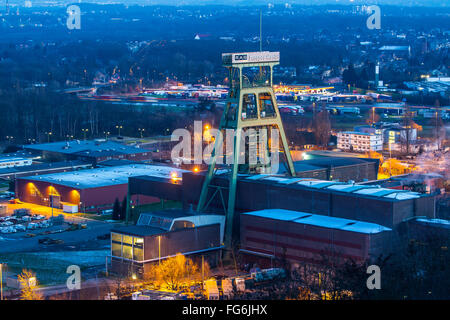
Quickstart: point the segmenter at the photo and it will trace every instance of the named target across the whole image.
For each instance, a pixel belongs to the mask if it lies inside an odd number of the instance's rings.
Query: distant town
[[[381,5],[381,27],[371,29],[366,21],[376,8],[360,1],[329,5],[284,4],[177,6],[95,3],[76,3],[72,14],[67,3],[5,2],[0,9],[0,273],[1,300],[446,300],[450,298],[448,270],[450,225],[450,8]],[[80,24],[70,28],[69,19],[79,11]]]

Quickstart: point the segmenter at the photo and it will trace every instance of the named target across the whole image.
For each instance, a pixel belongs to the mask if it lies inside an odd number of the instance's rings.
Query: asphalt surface
[[[82,243],[96,240],[98,236],[109,234],[112,228],[122,224],[113,223],[109,223],[98,221],[91,221],[86,222],[88,228],[72,231],[64,231],[60,233],[37,235],[34,237],[26,237],[27,232],[37,234],[49,230],[64,230],[69,226],[66,224],[59,226],[54,226],[45,229],[31,230],[24,232],[9,234],[0,234],[0,254],[17,252],[33,252],[55,248],[62,246],[66,247],[72,245],[76,246]],[[64,245],[43,245],[38,243],[38,239],[49,237],[53,239],[60,239],[64,241]]]

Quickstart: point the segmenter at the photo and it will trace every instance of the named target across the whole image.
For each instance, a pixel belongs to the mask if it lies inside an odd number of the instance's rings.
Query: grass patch
[[[106,215],[101,215],[90,213],[74,213],[73,216],[90,219],[101,221],[110,220],[112,220],[112,214]]]
[[[65,283],[69,275],[66,272],[69,265],[78,265],[81,270],[81,274],[83,277],[83,270],[91,266],[104,264],[105,256],[109,254],[109,250],[95,250],[93,251],[72,251],[50,252],[15,253],[4,254],[0,255],[0,261],[7,264],[7,273],[9,277],[14,277],[24,269],[28,269],[35,273],[40,285],[52,285]]]

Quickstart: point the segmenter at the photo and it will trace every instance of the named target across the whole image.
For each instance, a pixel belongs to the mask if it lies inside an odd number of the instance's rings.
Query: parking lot
[[[114,223],[96,220],[83,217],[78,217],[67,213],[63,213],[61,209],[53,209],[53,217],[57,217],[61,214],[64,219],[61,223],[51,219],[52,213],[52,208],[27,203],[13,204],[3,202],[2,205],[7,205],[7,214],[0,217],[0,253],[36,251],[52,249],[61,246],[77,246],[88,241],[95,240],[99,237],[103,237],[109,233],[111,228],[121,223]],[[18,210],[23,212],[20,214],[13,214]]]

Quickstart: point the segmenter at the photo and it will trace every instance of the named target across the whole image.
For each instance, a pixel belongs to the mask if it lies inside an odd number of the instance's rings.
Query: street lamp
[[[84,140],[86,140],[86,135],[89,130],[90,129],[82,129],[82,131],[84,135]]]
[[[118,129],[118,136],[120,136],[120,130],[124,127],[121,125],[116,125],[116,129]]]
[[[51,130],[50,132],[45,132],[45,133],[48,137],[48,142],[50,142],[50,137],[52,134]]]
[[[107,141],[109,134],[110,136],[110,132],[108,131],[104,131],[103,134],[105,134],[105,138]]]
[[[145,130],[144,128],[140,129],[142,128],[138,128],[138,130],[140,133],[141,138],[143,138],[143,134]]]

